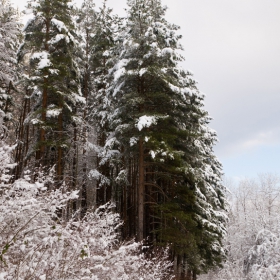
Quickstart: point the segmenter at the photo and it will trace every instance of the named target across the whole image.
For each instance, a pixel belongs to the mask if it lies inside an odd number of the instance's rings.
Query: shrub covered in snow
[[[27,178],[18,180],[12,186],[6,185],[1,187],[0,194],[0,280],[13,279],[72,279],[97,279],[170,279],[169,269],[171,265],[167,259],[167,253],[163,253],[161,257],[147,258],[141,252],[142,247],[140,243],[130,242],[120,243],[118,234],[121,223],[120,216],[112,211],[113,204],[107,204],[88,214],[81,220],[75,218],[75,214],[68,220],[62,218],[68,205],[72,200],[77,198],[77,192],[66,192],[63,188],[50,191],[44,186],[51,183],[50,178],[39,178],[38,182],[32,183]]]
[[[11,146],[7,144],[5,140],[6,140],[8,133],[8,131],[4,124],[4,120],[5,114],[0,108],[0,185],[10,180],[10,176],[8,175],[8,171],[16,165],[12,163],[12,152],[15,148],[15,146]]]
[[[280,239],[275,234],[268,230],[262,230],[257,234],[255,245],[251,248],[245,261],[245,273],[248,274],[249,279],[257,280],[276,279],[280,279]]]

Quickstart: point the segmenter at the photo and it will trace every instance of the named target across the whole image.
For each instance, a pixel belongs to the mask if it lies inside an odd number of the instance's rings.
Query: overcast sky
[[[214,119],[210,126],[216,130],[220,141],[215,148],[216,154],[224,166],[225,175],[232,178],[252,177],[261,172],[274,172],[280,174],[280,50],[280,1],[271,0],[163,0],[164,5],[168,5],[167,20],[181,26],[180,32],[183,36],[182,43],[185,49],[185,58],[184,67],[192,71],[199,84],[199,89],[206,94],[205,107]],[[126,0],[108,0],[108,5],[113,8],[115,13],[125,15]],[[26,1],[12,0],[22,8]],[[96,7],[101,6],[102,0],[96,0]]]

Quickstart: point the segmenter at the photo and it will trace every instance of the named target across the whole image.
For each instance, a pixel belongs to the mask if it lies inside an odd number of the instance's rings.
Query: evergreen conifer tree
[[[118,17],[113,15],[112,14],[112,9],[107,7],[107,0],[105,0],[96,15],[96,23],[93,37],[93,41],[91,55],[91,61],[93,84],[93,89],[91,97],[90,120],[95,129],[96,137],[97,167],[96,171],[97,177],[97,204],[103,204],[112,199],[112,186],[110,183],[111,172],[110,165],[110,157],[105,147],[106,141],[109,131],[109,123],[108,116],[110,115],[110,111],[112,107],[111,100],[107,98],[106,93],[108,85],[107,75],[110,68],[111,62],[114,58],[114,54],[113,49],[115,45],[115,35],[117,32],[117,25]]]
[[[121,39],[119,60],[109,72],[110,86],[107,93],[114,106],[111,117],[111,129],[123,163],[120,167],[116,182],[123,177],[120,202],[122,211],[127,211],[124,216],[130,224],[128,231],[136,230],[138,240],[149,237],[157,243],[172,243],[173,251],[178,263],[186,263],[183,274],[194,275],[221,263],[224,256],[221,242],[224,232],[225,218],[222,213],[224,206],[224,190],[221,184],[221,173],[220,166],[211,149],[215,141],[215,134],[210,132],[207,126],[209,116],[203,109],[203,96],[199,92],[192,74],[180,68],[178,63],[184,59],[177,51],[182,49],[178,40],[182,37],[177,34],[178,27],[167,22],[164,17],[166,8],[157,0],[129,0],[128,18],[125,32],[121,34]],[[134,205],[135,217],[129,215]]]
[[[95,187],[91,187],[86,192],[86,187],[83,182],[83,194],[95,192],[90,196],[95,196],[97,204],[103,204],[111,199],[111,186],[109,183],[109,170],[108,161],[104,156],[104,141],[106,133],[107,118],[109,107],[106,98],[105,91],[107,84],[106,77],[109,67],[107,63],[111,56],[110,48],[114,45],[114,27],[115,17],[111,16],[112,9],[108,8],[105,0],[103,5],[97,13],[94,9],[94,4],[92,0],[86,0],[79,11],[78,22],[79,31],[83,39],[81,45],[83,52],[81,64],[82,82],[82,92],[87,101],[86,107],[84,111],[84,117],[85,125],[83,129],[84,149],[83,156],[85,159],[83,172],[88,179]]]
[[[38,136],[35,141],[33,149],[36,154],[37,166],[49,167],[55,163],[56,169],[57,179],[60,184],[63,179],[63,174],[66,167],[66,154],[71,144],[69,140],[72,138],[72,126],[79,122],[75,108],[85,100],[81,96],[79,80],[79,71],[75,59],[75,50],[76,46],[75,35],[75,27],[72,21],[72,10],[71,1],[65,0],[60,1],[38,0],[28,4],[33,10],[34,17],[26,24],[25,30],[25,39],[19,53],[19,58],[22,58],[26,53],[30,53],[30,73],[28,79],[31,84],[32,96],[35,100],[33,109],[28,118],[28,122],[38,128]]]
[[[91,207],[95,202],[95,189],[93,186],[89,186],[91,180],[89,177],[89,171],[95,164],[96,160],[90,152],[92,144],[93,129],[89,122],[89,99],[93,89],[92,70],[90,66],[92,44],[93,42],[92,37],[94,33],[94,29],[96,20],[96,13],[94,9],[95,5],[93,0],[85,0],[77,11],[77,22],[78,36],[80,41],[79,44],[79,66],[81,74],[81,86],[82,94],[85,99],[85,103],[81,111],[81,115],[84,121],[78,129],[79,146],[78,150],[80,150],[74,165],[78,165],[75,169],[73,165],[73,171],[76,169],[76,173],[82,174],[81,175],[78,183],[75,179],[75,184],[79,184],[81,187],[80,195],[81,199],[82,214],[86,212],[88,207]]]
[[[16,52],[19,45],[20,25],[19,20],[19,16],[15,9],[12,6],[9,0],[1,0],[0,3],[0,68],[0,108],[5,114],[4,121],[11,119],[10,108],[12,104],[12,91],[14,88],[14,82],[17,76],[16,69]]]

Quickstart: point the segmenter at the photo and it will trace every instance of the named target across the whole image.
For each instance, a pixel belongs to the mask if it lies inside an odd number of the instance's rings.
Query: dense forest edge
[[[87,0],[78,8],[69,0],[43,0],[29,1],[24,13],[26,23],[22,25],[21,15],[8,0],[0,0],[0,232],[0,279],[152,279],[194,280],[202,278],[212,279],[240,279],[265,270],[255,253],[249,254],[257,244],[251,242],[256,235],[257,240],[271,235],[274,243],[279,239],[266,215],[262,227],[255,227],[249,242],[234,255],[229,247],[235,242],[230,231],[241,223],[252,205],[257,205],[257,199],[246,207],[235,199],[236,211],[244,214],[236,224],[227,222],[236,215],[231,197],[239,188],[229,191],[223,181],[222,166],[214,154],[213,147],[217,141],[216,132],[209,128],[210,116],[204,108],[204,96],[199,90],[191,72],[182,68],[183,48],[180,42],[179,26],[170,23],[165,19],[166,7],[158,0],[127,0],[127,17],[116,16],[105,0],[101,8],[96,8],[93,0]],[[278,192],[273,188],[269,196],[268,217],[272,219]],[[263,180],[276,186],[279,181],[271,175],[263,175]],[[246,253],[246,268],[241,264]]]

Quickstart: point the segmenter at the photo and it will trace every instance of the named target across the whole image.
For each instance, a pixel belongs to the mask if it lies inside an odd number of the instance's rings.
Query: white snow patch
[[[126,59],[121,59],[123,60],[119,61],[113,69],[113,72],[115,69],[114,77],[114,81],[117,81],[120,77],[124,75],[126,71],[125,67],[126,67],[130,60]]]
[[[56,69],[49,69],[50,74],[54,75],[58,75],[59,73],[60,72]]]
[[[156,153],[155,152],[151,150],[150,152],[149,152],[152,158],[154,159],[156,155]]]
[[[172,49],[168,47],[168,48],[161,49],[163,50],[161,51],[163,56],[168,55],[166,54],[171,55],[173,54],[173,50]]]
[[[56,19],[52,19],[51,22],[56,26],[60,33],[64,28],[65,32],[67,29],[64,23],[63,22]]]
[[[49,54],[47,52],[43,51],[44,52],[37,52],[33,54],[31,58],[34,59],[38,59],[39,61],[38,65],[38,69],[42,69],[48,67],[52,65],[50,60],[49,59]]]
[[[47,43],[51,44],[55,44],[64,39],[66,39],[66,42],[69,43],[69,38],[63,34],[57,34],[55,37],[48,41],[50,42]]]
[[[114,81],[116,81],[122,76],[126,73],[126,69],[124,67],[119,69],[114,73]]]
[[[111,56],[110,55],[109,51],[107,50],[104,52],[103,52],[102,56],[107,57]]]
[[[136,137],[132,137],[131,139],[130,137],[130,145],[131,147],[135,145],[136,143],[137,145],[138,139]]]
[[[52,109],[48,109],[46,112],[46,115],[48,118],[53,117],[57,117],[61,114],[62,110],[63,109],[54,108],[50,108]]]
[[[154,41],[151,45],[151,47],[156,48],[157,48],[158,44],[155,42]]]
[[[22,30],[24,32],[25,32],[27,28],[35,19],[34,15],[32,14],[28,14],[28,10],[24,17],[23,22],[25,22],[25,24]]]
[[[33,125],[40,124],[44,123],[40,120],[36,118],[34,119],[33,119],[30,121]]]
[[[102,175],[98,170],[94,169],[95,170],[91,170],[88,175],[89,178],[93,179],[97,179],[98,180]]]
[[[145,127],[150,127],[152,124],[156,124],[157,122],[157,118],[154,116],[149,116],[143,115],[145,116],[141,116],[138,121],[136,125],[139,131],[140,131]]]
[[[0,280],[1,280],[8,279],[6,278],[7,274],[6,272],[5,272],[1,272],[0,275]]]
[[[146,68],[142,68],[141,70],[140,68],[139,74],[140,78],[143,74],[144,75],[145,72],[146,74],[147,70]]]

